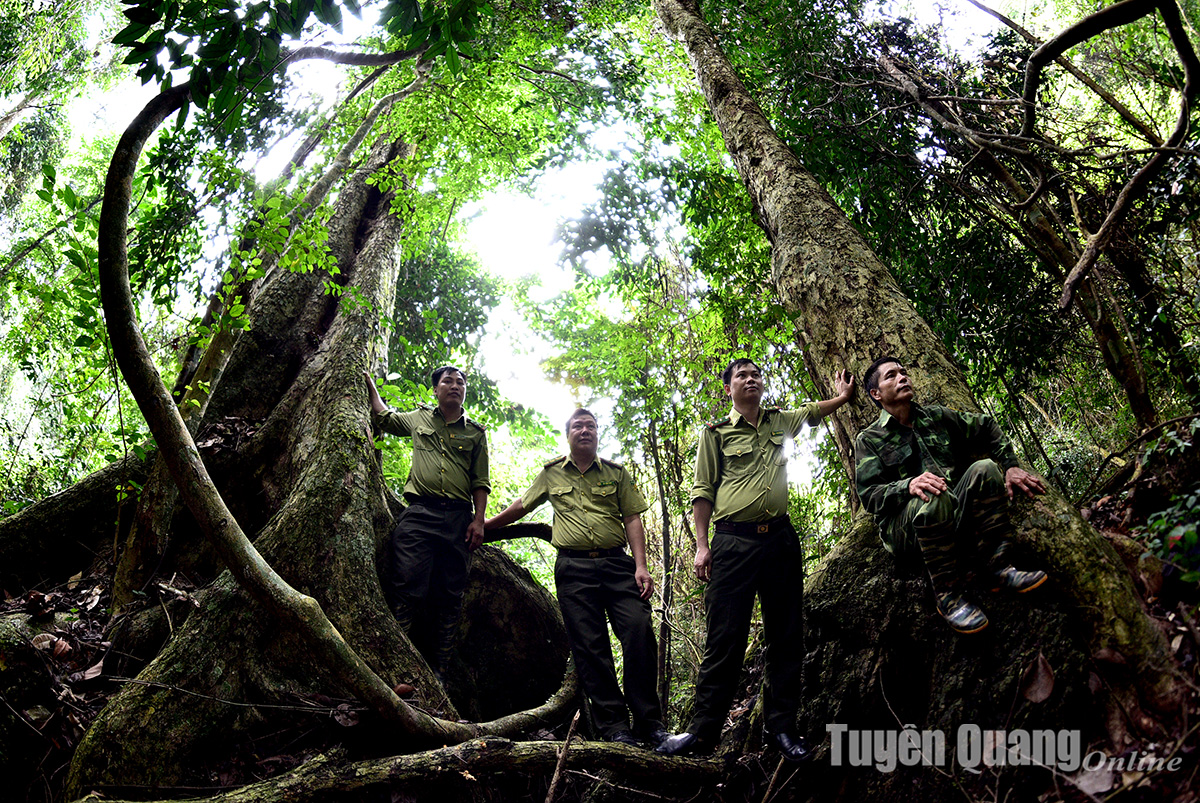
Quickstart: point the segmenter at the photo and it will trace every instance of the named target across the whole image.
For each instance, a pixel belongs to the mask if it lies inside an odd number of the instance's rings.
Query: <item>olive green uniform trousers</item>
[[[717,523],[712,547],[711,579],[705,591],[707,639],[696,687],[694,714],[686,730],[705,740],[716,740],[735,696],[748,640],[755,596],[759,596],[766,649],[766,667],[763,688],[763,710],[767,731],[793,733],[802,690],[803,646],[803,556],[798,536],[785,516],[763,523]]]
[[[582,686],[590,701],[593,721],[599,734],[606,737],[630,728],[630,713],[635,733],[646,736],[662,728],[662,715],[657,693],[657,653],[648,601],[641,599],[635,580],[635,564],[633,558],[618,548],[596,552],[597,557],[589,557],[587,552],[561,550],[555,564],[556,591],[570,645]],[[622,644],[624,693],[617,681],[607,622]]]

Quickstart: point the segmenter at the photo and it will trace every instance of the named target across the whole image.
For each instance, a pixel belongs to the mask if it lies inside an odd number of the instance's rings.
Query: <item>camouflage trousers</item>
[[[979,460],[971,465],[951,490],[924,501],[914,495],[901,513],[880,522],[881,536],[887,549],[898,557],[920,554],[931,580],[935,595],[956,591],[972,570],[981,567],[993,571],[1003,568],[1005,555],[1009,547],[1007,537],[1011,532],[1003,470],[993,460]]]

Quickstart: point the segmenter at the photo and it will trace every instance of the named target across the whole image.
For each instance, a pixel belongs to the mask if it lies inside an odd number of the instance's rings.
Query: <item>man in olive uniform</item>
[[[527,491],[502,512],[485,523],[487,530],[505,526],[549,500],[554,512],[551,543],[558,551],[555,568],[557,595],[581,684],[589,699],[596,732],[609,741],[638,745],[634,734],[656,746],[666,738],[657,691],[656,646],[652,628],[649,601],[654,585],[646,564],[644,528],[639,514],[649,507],[623,465],[598,457],[597,421],[590,411],[578,408],[569,418],[565,428],[570,454],[547,462]],[[624,695],[617,681],[606,618],[623,646]],[[627,543],[633,556],[625,553]]]
[[[490,486],[487,443],[484,427],[465,416],[463,409],[466,386],[465,376],[457,367],[444,366],[431,373],[437,408],[421,405],[409,412],[392,411],[382,401],[371,377],[367,377],[373,420],[383,432],[412,439],[413,451],[411,468],[403,493],[408,506],[399,518],[391,537],[392,565],[391,601],[393,614],[407,634],[411,631],[415,607],[428,600],[435,617],[436,641],[432,667],[441,678],[453,654],[463,596],[467,583],[470,553],[482,543],[484,517]]]
[[[725,392],[732,401],[731,415],[701,430],[692,499],[698,546],[694,562],[697,579],[709,583],[705,592],[707,639],[696,688],[693,716],[685,732],[670,737],[657,752],[675,756],[709,749],[716,743],[735,694],[748,637],[755,594],[760,598],[766,653],[763,705],[767,738],[791,762],[811,758],[811,751],[795,731],[801,689],[803,649],[802,605],[803,557],[799,539],[788,517],[785,438],[795,438],[804,424],[814,425],[848,401],[854,392],[854,379],[846,370],[833,377],[838,396],[790,411],[762,407],[763,380],[760,368],[750,359],[736,359],[722,373]],[[708,536],[711,521],[717,531],[710,551]]]
[[[939,613],[957,633],[976,633],[989,623],[982,609],[962,597],[961,588],[971,564],[990,554],[985,566],[995,587],[1023,593],[1040,586],[1047,578],[1043,571],[1018,571],[1006,559],[1011,531],[1007,508],[1016,488],[1031,497],[1046,490],[1041,480],[1020,467],[1011,443],[990,416],[916,404],[906,369],[895,357],[885,356],[874,361],[864,374],[864,387],[881,412],[877,421],[859,434],[856,443],[856,486],[864,507],[877,518],[885,548],[897,556],[920,554],[929,574]],[[977,460],[981,454],[994,458]]]

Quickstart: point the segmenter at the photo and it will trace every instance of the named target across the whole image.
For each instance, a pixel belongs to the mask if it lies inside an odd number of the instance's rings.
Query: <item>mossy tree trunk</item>
[[[921,400],[963,410],[979,410],[961,370],[847,217],[780,138],[740,80],[694,0],[655,0],[655,6],[669,36],[682,43],[729,151],[751,197],[756,218],[772,245],[772,279],[783,305],[796,316],[798,341],[812,378],[823,396],[833,395],[832,375],[846,367],[858,376],[874,358],[889,353],[904,361]],[[1057,492],[1052,492],[1016,509],[1017,541],[1034,553],[1052,575],[1055,585],[1069,603],[1071,621],[1080,634],[1086,661],[1107,680],[1111,693],[1105,702],[1131,722],[1152,731],[1171,718],[1181,699],[1174,661],[1163,634],[1145,611],[1115,550]],[[861,393],[830,421],[847,474],[853,475],[853,439],[878,413]],[[829,564],[850,559],[878,573],[879,542],[861,534],[874,528],[864,515],[854,537],[829,557]],[[911,600],[921,597],[926,614],[933,605],[918,583],[879,611],[890,619],[912,617]],[[857,632],[844,631],[837,636],[864,645],[875,645],[877,620],[859,622]],[[831,661],[806,679],[811,688],[833,684],[844,666]],[[846,590],[819,586],[810,590],[810,605],[825,605],[825,593],[843,599]],[[973,671],[980,683],[1001,667],[978,662],[954,671]],[[933,693],[953,691],[933,677]],[[870,727],[896,727],[894,718]],[[1056,632],[1046,629],[1043,637],[1053,641]],[[922,627],[943,627],[930,618]],[[854,550],[873,552],[869,561]],[[1001,620],[997,632],[1010,626]]]
[[[249,308],[250,327],[238,335],[202,419],[195,427],[206,465],[228,508],[259,554],[292,588],[316,601],[345,643],[387,684],[414,686],[410,704],[453,721],[461,714],[494,718],[542,705],[562,684],[566,659],[565,638],[557,608],[549,594],[493,547],[476,554],[463,621],[460,655],[447,680],[452,701],[389,613],[380,584],[382,547],[392,527],[395,498],[384,485],[372,434],[363,376],[375,338],[377,310],[392,310],[404,221],[391,211],[392,197],[366,181],[377,169],[401,167],[409,149],[402,142],[382,140],[340,190],[329,225],[329,248],[339,272],[294,273],[278,268],[268,274]],[[284,728],[316,732],[361,719],[375,742],[399,751],[424,747],[421,739],[377,722],[300,630],[285,627],[227,571],[200,595],[201,604],[143,671],[112,698],[74,752],[66,794],[212,784],[212,776],[239,746]],[[200,552],[203,534],[190,513],[182,509],[170,520],[171,560]],[[327,280],[357,288],[367,305],[347,308],[325,289]]]

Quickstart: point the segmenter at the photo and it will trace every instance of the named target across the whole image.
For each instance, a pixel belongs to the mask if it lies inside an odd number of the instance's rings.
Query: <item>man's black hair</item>
[[[863,387],[868,397],[877,407],[881,407],[881,403],[871,395],[871,390],[878,387],[877,381],[877,376],[882,365],[890,363],[904,364],[898,359],[890,355],[886,355],[878,358],[871,363],[864,373],[863,380]]]
[[[466,381],[466,377],[464,372],[458,367],[450,365],[445,365],[434,370],[431,375],[432,382],[432,386],[435,387],[439,384],[441,377],[448,371],[455,371],[463,378],[464,384]]]
[[[762,369],[754,360],[745,357],[733,359],[721,374],[724,385],[730,385],[734,371],[739,368],[747,364],[755,366],[761,373]]]
[[[569,417],[566,422],[564,429],[564,433],[569,433],[571,425],[576,418],[586,416],[592,418],[592,420],[598,424],[595,414],[585,408],[577,408]]]

